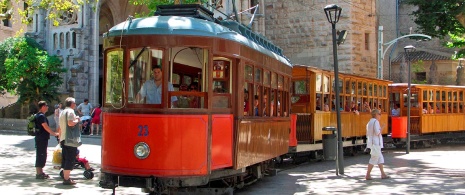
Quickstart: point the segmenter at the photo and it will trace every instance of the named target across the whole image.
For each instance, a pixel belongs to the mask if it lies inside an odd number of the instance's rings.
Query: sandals
[[[36,179],[49,179],[50,177],[50,176],[44,173],[39,173],[41,174],[36,174]]]
[[[391,178],[391,177],[387,175],[383,177],[380,178],[383,179],[387,179]]]
[[[372,180],[374,178],[370,177],[365,177],[366,180]]]
[[[74,185],[77,183],[73,180],[69,179],[67,180],[63,180],[63,185]]]

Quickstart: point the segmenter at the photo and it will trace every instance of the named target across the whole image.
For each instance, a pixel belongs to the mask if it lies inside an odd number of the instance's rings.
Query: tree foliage
[[[419,27],[421,33],[442,39],[447,41],[446,47],[457,48],[462,49],[457,53],[456,58],[463,57],[465,54],[463,47],[465,44],[464,40],[465,30],[464,24],[460,23],[459,18],[465,14],[465,1],[461,0],[406,0],[407,4],[413,5],[418,7],[418,9],[412,13],[415,17],[415,22]]]
[[[205,3],[208,1],[206,0],[129,0],[130,3],[134,5],[146,5],[148,9],[152,11],[156,11],[157,6],[160,5],[172,5],[176,3],[186,4],[199,3]]]
[[[32,21],[32,17],[29,17],[37,10],[42,9],[47,12],[46,18],[51,21],[54,26],[58,26],[62,20],[61,16],[62,16],[67,12],[72,12],[79,11],[80,7],[85,3],[90,3],[90,0],[39,0],[41,1],[36,0],[0,0],[0,5],[6,5],[11,2],[15,1],[18,3],[26,3],[28,7],[24,10],[18,8],[18,10],[12,10],[18,12],[21,17],[20,19],[23,24],[28,24]],[[94,4],[98,3],[98,0],[95,0]]]
[[[60,58],[53,56],[49,56],[47,52],[34,40],[30,38],[20,37],[9,38],[0,44],[0,91],[7,91],[18,94],[19,96],[18,102],[31,103],[37,104],[38,101],[43,100],[49,101],[58,100],[58,96],[57,87],[63,83],[63,79],[58,75],[66,71],[62,66]]]

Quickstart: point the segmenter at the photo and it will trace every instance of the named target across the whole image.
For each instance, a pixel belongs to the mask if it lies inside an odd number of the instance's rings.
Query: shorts
[[[370,155],[371,157],[369,161],[369,164],[376,165],[380,164],[384,164],[384,158],[382,154],[380,156],[376,156]]]
[[[72,147],[64,145],[64,141],[61,142],[62,150],[62,168],[65,170],[73,170],[76,159],[77,149],[76,147]]]

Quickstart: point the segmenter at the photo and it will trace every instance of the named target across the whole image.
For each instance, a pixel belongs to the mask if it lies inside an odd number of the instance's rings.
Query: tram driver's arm
[[[145,84],[144,82],[144,84],[136,95],[135,100],[136,103],[143,103],[143,101],[146,95]]]

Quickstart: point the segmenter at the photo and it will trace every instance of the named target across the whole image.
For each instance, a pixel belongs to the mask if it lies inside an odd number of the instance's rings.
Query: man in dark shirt
[[[47,152],[48,140],[50,139],[50,135],[57,136],[58,134],[51,129],[48,124],[48,120],[45,115],[48,110],[48,104],[44,101],[39,101],[38,105],[39,111],[35,117],[35,128],[39,129],[35,137],[36,155],[36,160],[35,164],[36,170],[36,179],[48,179],[50,175],[48,175],[43,172],[43,168],[45,165],[47,157]]]

